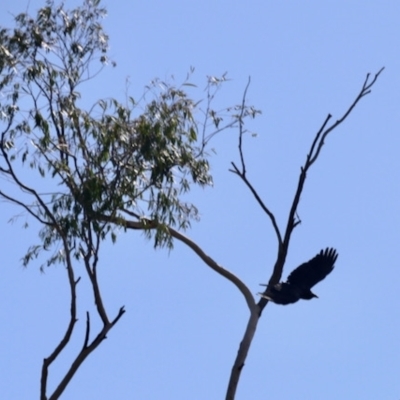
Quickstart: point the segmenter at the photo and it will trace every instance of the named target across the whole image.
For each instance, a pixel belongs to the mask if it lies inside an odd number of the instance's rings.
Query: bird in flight
[[[267,287],[266,293],[258,293],[263,297],[277,304],[285,305],[297,302],[300,299],[310,300],[311,299],[318,296],[311,291],[311,288],[326,277],[333,270],[336,259],[337,260],[338,254],[334,248],[328,248],[322,251],[313,258],[307,262],[302,264],[290,273],[286,282],[279,283],[272,286],[262,285]]]

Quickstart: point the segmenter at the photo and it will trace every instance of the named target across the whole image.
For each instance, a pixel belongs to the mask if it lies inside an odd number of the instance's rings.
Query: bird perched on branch
[[[265,293],[258,293],[263,297],[277,304],[285,305],[297,302],[300,299],[309,300],[317,296],[311,290],[312,287],[322,280],[333,270],[338,254],[334,248],[327,248],[307,262],[301,265],[290,273],[286,282],[278,283],[273,286],[263,285],[268,287]]]

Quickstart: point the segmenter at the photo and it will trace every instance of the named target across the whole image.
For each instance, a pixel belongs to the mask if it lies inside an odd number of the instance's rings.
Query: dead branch
[[[241,112],[238,119],[239,121],[238,149],[240,158],[241,165],[241,169],[238,168],[234,162],[232,162],[233,169],[229,169],[229,171],[239,176],[246,185],[250,190],[253,195],[260,206],[270,219],[278,240],[278,245],[281,246],[282,242],[282,237],[274,215],[271,210],[267,207],[261,198],[256,190],[247,178],[246,173],[247,172],[243,148],[243,136],[246,131],[244,129],[244,120],[243,118],[246,107],[246,102],[247,92],[251,81],[249,76],[249,79],[243,95],[241,107]]]
[[[245,89],[242,100],[241,111],[239,118],[239,141],[238,145],[241,162],[242,168],[242,173],[245,177],[246,172],[246,168],[244,158],[242,145],[243,143],[244,128],[244,124],[243,117],[245,108],[247,92],[251,81],[250,77],[249,76],[248,82]]]
[[[90,345],[86,346],[85,345],[87,333],[85,336],[84,346],[71,365],[71,366],[58,386],[53,393],[49,398],[49,400],[55,400],[59,399],[61,395],[79,368],[85,360],[101,343],[107,337],[107,333],[109,332],[122,316],[125,312],[124,307],[121,307],[116,317],[110,322],[103,326],[103,327],[96,337],[91,343]]]
[[[228,170],[238,175],[243,181],[250,190],[253,195],[260,206],[269,218],[272,224],[278,240],[278,245],[281,246],[282,242],[282,237],[274,215],[271,210],[267,207],[259,195],[257,191],[252,185],[246,176],[245,164],[243,162],[243,168],[241,172],[236,165],[232,162],[233,169]]]
[[[342,117],[330,126],[326,127],[332,115],[329,114],[318,131],[312,144],[304,165],[302,166],[297,187],[289,214],[282,247],[280,248],[278,258],[275,264],[274,269],[269,281],[269,285],[273,285],[279,282],[282,276],[283,268],[289,248],[290,239],[294,229],[298,224],[295,217],[308,172],[319,156],[323,145],[327,135],[340,125],[349,115],[354,108],[363,97],[371,92],[371,88],[385,67],[382,67],[375,75],[375,76],[369,84],[368,82],[370,74],[368,73],[361,89],[359,93]],[[261,311],[268,302],[265,298],[261,298],[258,304],[259,304]]]
[[[368,84],[370,74],[367,75],[361,90],[343,116],[328,128],[326,127],[332,115],[328,115],[315,137],[311,146],[304,165],[301,170],[297,187],[289,214],[283,242],[280,238],[280,234],[273,214],[264,204],[257,192],[247,179],[242,147],[242,140],[243,130],[239,130],[239,150],[242,166],[240,171],[234,163],[232,163],[234,169],[230,171],[239,176],[250,190],[263,210],[269,217],[272,223],[278,238],[278,256],[272,273],[269,281],[269,285],[273,285],[279,282],[281,278],[284,265],[288,251],[291,236],[295,227],[299,224],[299,220],[296,220],[297,210],[308,172],[310,168],[318,158],[327,135],[340,125],[348,116],[354,108],[363,97],[371,92],[371,88],[374,84],[384,68],[382,68]],[[250,318],[236,358],[233,366],[227,390],[226,400],[234,400],[237,387],[240,377],[254,334],[258,319],[268,302],[267,298],[261,297],[258,303],[259,313],[257,316],[257,322],[253,320],[253,313]]]

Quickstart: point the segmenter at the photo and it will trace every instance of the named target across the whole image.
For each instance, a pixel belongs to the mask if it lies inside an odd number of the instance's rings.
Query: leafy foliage
[[[202,102],[193,100],[184,89],[197,87],[187,79],[180,86],[155,80],[150,84],[139,103],[129,96],[125,105],[115,99],[99,100],[89,109],[83,109],[81,97],[82,84],[98,75],[106,65],[117,65],[107,57],[108,39],[100,23],[107,11],[99,6],[99,0],[85,0],[81,7],[69,10],[49,0],[34,18],[26,14],[17,15],[14,30],[0,28],[0,171],[3,178],[0,197],[14,203],[35,219],[39,226],[39,242],[28,249],[22,260],[24,267],[44,253],[48,256],[41,267],[61,264],[65,265],[70,292],[70,313],[68,325],[61,339],[48,357],[43,359],[40,390],[42,399],[58,399],[82,363],[100,344],[125,312],[123,306],[112,319],[107,313],[97,276],[100,244],[108,237],[115,243],[118,229],[131,227],[132,217],[156,247],[172,247],[172,228],[185,229],[199,216],[196,207],[184,199],[193,184],[202,187],[213,184],[206,149],[211,138],[220,131],[243,123],[243,117],[257,115],[256,109],[239,106],[216,112],[211,107],[213,99],[226,78],[209,77],[206,89],[205,110],[201,109]],[[75,258],[84,266],[91,288],[97,317],[102,323],[96,334],[91,334],[91,314],[87,312],[85,337],[81,349],[52,393],[47,395],[49,368],[69,344],[77,322],[77,285],[80,280],[76,275]]]
[[[154,221],[159,228],[145,231],[150,238],[153,234],[155,246],[173,246],[167,226],[186,229],[192,220],[198,218],[198,211],[194,205],[185,201],[184,197],[193,185],[206,186],[212,184],[206,145],[215,133],[239,123],[244,116],[256,116],[257,111],[250,107],[245,115],[241,106],[226,108],[230,120],[223,126],[223,116],[209,107],[215,94],[226,78],[208,77],[206,110],[200,108],[202,101],[193,101],[183,89],[196,86],[187,80],[180,86],[154,80],[140,103],[130,98],[125,105],[115,99],[100,100],[88,111],[78,105],[81,96],[79,85],[96,76],[106,64],[116,65],[107,58],[108,39],[100,23],[106,12],[98,6],[99,2],[85,1],[84,6],[68,11],[49,0],[33,19],[26,14],[16,16],[16,27],[12,32],[5,29],[0,30],[0,87],[6,96],[0,107],[1,119],[4,126],[0,143],[4,164],[0,171],[17,180],[14,161],[18,159],[28,165],[49,183],[48,176],[58,187],[47,195],[41,195],[21,181],[33,201],[24,201],[25,208],[44,225],[40,235],[46,249],[66,235],[72,248],[79,249],[78,240],[85,240],[89,227],[103,239],[111,232],[115,241],[115,227],[100,217],[111,217],[123,227],[125,213],[136,217],[138,221]],[[36,246],[34,253],[28,252],[24,262],[39,252]],[[211,124],[215,128],[215,132],[207,132]],[[75,250],[76,257],[80,257],[80,250]]]

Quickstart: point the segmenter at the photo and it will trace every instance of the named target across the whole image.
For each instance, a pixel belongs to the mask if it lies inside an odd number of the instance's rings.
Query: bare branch
[[[248,89],[251,81],[250,76],[242,98],[241,111],[238,119],[239,121],[239,134],[238,147],[241,164],[241,171],[234,162],[231,162],[233,169],[229,169],[229,171],[239,176],[250,190],[258,203],[266,214],[267,214],[272,224],[278,240],[278,245],[281,246],[282,242],[282,237],[274,215],[270,209],[264,203],[256,190],[247,178],[246,173],[246,167],[243,149],[243,145],[244,125],[243,118],[246,107],[246,98]]]
[[[47,400],[46,392],[47,386],[48,370],[49,366],[53,363],[69,342],[73,332],[77,320],[76,287],[80,279],[75,280],[70,255],[70,250],[65,236],[62,236],[66,259],[66,266],[70,290],[70,316],[68,326],[62,339],[49,357],[44,359],[42,367],[40,391],[41,391],[41,400]]]
[[[281,278],[289,246],[291,235],[295,227],[300,224],[300,220],[295,218],[297,214],[297,209],[304,186],[308,171],[311,166],[317,159],[319,155],[325,139],[330,132],[346,119],[362,97],[369,93],[371,88],[384,68],[382,68],[375,76],[371,83],[368,85],[369,73],[359,94],[344,115],[330,127],[325,128],[331,116],[328,116],[317,133],[311,147],[305,163],[301,170],[297,187],[289,214],[285,234],[283,241],[279,241],[278,252],[278,256],[271,275],[268,286],[278,283]],[[245,362],[254,334],[258,320],[263,310],[268,303],[268,299],[262,296],[258,303],[259,311],[258,315],[251,315],[235,361],[232,370],[226,396],[226,400],[234,400],[241,372]],[[265,207],[262,201],[258,199],[257,193],[246,180],[244,167],[242,172],[232,163],[234,170],[230,170],[237,174],[248,186],[260,205],[267,214],[269,210]],[[280,231],[274,226],[275,232]],[[271,221],[273,220],[270,215]]]
[[[251,292],[242,280],[229,271],[225,269],[219,265],[209,256],[194,242],[187,237],[172,228],[169,228],[169,231],[172,236],[177,239],[184,243],[194,251],[209,267],[230,281],[238,288],[245,298],[245,299],[250,311],[252,312],[256,306],[254,298]]]
[[[367,75],[363,85],[359,93],[342,117],[329,127],[327,129],[326,126],[332,116],[329,114],[316,134],[311,146],[304,165],[301,169],[297,187],[288,217],[283,243],[278,253],[278,257],[274,267],[273,272],[269,280],[269,285],[273,285],[279,282],[281,278],[284,265],[289,247],[291,235],[294,229],[299,223],[295,218],[307,175],[307,173],[319,156],[321,150],[327,135],[340,125],[348,116],[354,108],[363,97],[371,92],[371,88],[383,70],[385,68],[381,68],[370,83],[368,83],[370,74]],[[268,302],[265,298],[261,298],[258,304],[262,310]]]
[[[85,360],[101,343],[107,336],[107,334],[119,320],[125,312],[124,307],[121,307],[115,319],[104,326],[96,337],[89,346],[83,348],[73,362],[70,368],[58,386],[53,393],[49,398],[49,400],[55,400],[59,399],[61,395],[79,368]]]
[[[311,166],[317,159],[323,145],[324,141],[328,134],[344,121],[352,111],[360,100],[365,96],[371,92],[371,88],[376,81],[379,76],[384,69],[383,66],[375,75],[370,84],[368,84],[370,74],[368,73],[365,80],[360,92],[354,101],[348,109],[341,118],[336,121],[333,125],[323,132],[321,139],[318,144],[316,152],[314,156],[310,150],[310,154],[312,157],[309,161],[309,166]],[[327,120],[321,129],[323,130]]]
[[[313,142],[310,150],[307,157],[308,160],[311,159],[311,158],[314,153],[315,146],[316,146],[320,137],[326,126],[326,125],[332,116],[333,115],[329,114],[328,115],[326,119],[317,133]]]
[[[236,286],[243,295],[249,308],[250,312],[254,312],[256,306],[254,298],[251,292],[242,280],[241,280],[231,272],[221,266],[213,259],[209,256],[193,241],[181,233],[170,227],[167,227],[170,235],[185,244],[193,250],[210,268],[230,281]],[[148,220],[144,222],[124,220],[124,227],[131,229],[137,230],[156,229],[158,226],[157,222]],[[98,219],[115,223],[121,223],[116,218],[103,215]],[[140,218],[135,214],[126,210],[123,210],[128,214]]]
[[[90,260],[93,255],[97,258],[98,246],[94,250],[91,231],[89,227],[88,232],[88,236],[86,240],[88,248],[85,252],[82,248],[82,252],[84,255],[84,260],[85,268],[89,277],[91,284],[95,301],[96,308],[99,315],[102,321],[105,326],[109,323],[108,317],[102,300],[100,288],[98,282],[96,270],[96,263],[97,261],[96,258],[92,266],[90,264]]]
[[[205,114],[205,121],[203,124],[203,135],[202,142],[201,151],[203,151],[205,147],[212,138],[220,132],[239,125],[239,130],[243,136],[245,132],[243,128],[244,126],[244,118],[248,116],[252,116],[253,118],[262,111],[257,110],[252,107],[246,106],[246,101],[247,93],[251,80],[250,76],[246,85],[243,95],[241,105],[234,107],[235,110],[239,108],[240,112],[239,115],[234,114],[230,116],[234,119],[226,124],[220,127],[217,123],[216,130],[209,134],[210,135],[205,136],[205,132],[207,125],[207,120],[209,115],[212,111],[210,109],[210,103],[214,96],[208,96],[208,102]],[[239,136],[239,148],[242,149],[242,138],[243,137]],[[242,161],[244,162],[244,157],[242,157]],[[231,110],[231,107],[226,110]]]
[[[98,253],[99,249],[97,245],[93,250],[90,246],[89,250],[84,256],[86,269],[90,279],[94,293],[95,301],[98,313],[103,323],[103,327],[97,335],[95,339],[89,344],[90,336],[90,316],[88,312],[86,314],[87,316],[85,337],[82,349],[76,357],[69,369],[53,393],[48,400],[55,400],[59,398],[80,366],[85,360],[101,343],[105,339],[107,334],[123,315],[125,311],[123,306],[121,307],[116,317],[110,322],[106,313],[101,297],[100,289],[98,283],[96,274],[90,269],[90,255],[94,252]],[[42,378],[42,400],[46,399],[45,393],[47,380],[48,367],[57,357],[69,341],[72,333],[73,325],[70,324],[66,334],[56,349],[49,358],[44,360]],[[72,311],[74,316],[74,324],[76,321],[76,296],[75,287],[71,287],[74,289],[74,296],[71,296],[71,321],[72,319]],[[98,262],[96,256],[95,262]],[[69,272],[73,273],[71,268]],[[89,244],[91,243],[89,239]]]
[[[86,325],[85,338],[84,343],[82,348],[82,352],[88,345],[90,336],[90,314],[87,310],[86,315]]]
[[[243,122],[243,118],[245,107],[247,93],[251,80],[250,76],[244,92],[242,100],[241,111],[239,118],[239,141],[238,145],[241,162],[242,168],[242,175],[245,176],[246,174],[246,169],[243,152],[243,136],[244,132],[243,127],[244,126]]]
[[[248,187],[258,203],[263,210],[268,216],[270,219],[272,224],[278,240],[278,244],[281,245],[282,243],[282,237],[274,215],[267,206],[266,206],[256,190],[255,189],[244,174],[240,171],[236,165],[232,161],[233,171],[231,168],[229,171],[234,173],[238,175]]]

